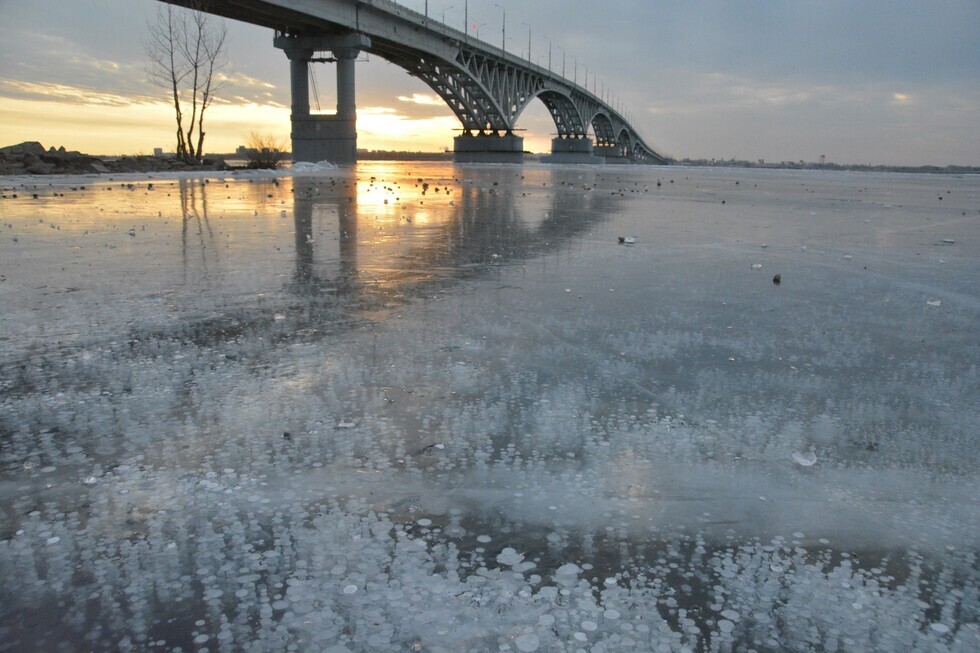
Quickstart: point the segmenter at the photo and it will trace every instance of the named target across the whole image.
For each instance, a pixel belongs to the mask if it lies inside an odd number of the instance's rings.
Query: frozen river
[[[350,170],[306,170],[280,176],[3,178],[0,221],[0,651],[593,651],[975,651],[980,649],[980,177],[639,167],[461,167],[438,163],[363,163]]]

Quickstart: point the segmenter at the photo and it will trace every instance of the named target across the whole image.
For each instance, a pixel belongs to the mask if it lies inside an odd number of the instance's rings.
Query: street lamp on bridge
[[[502,5],[495,3],[495,6],[502,9],[502,42],[501,51],[503,55],[506,51],[505,49],[506,37],[506,9]]]
[[[531,54],[531,43],[532,45],[531,36],[531,27],[529,24],[522,21],[522,25],[528,26],[528,50],[527,59],[529,63],[532,63]]]

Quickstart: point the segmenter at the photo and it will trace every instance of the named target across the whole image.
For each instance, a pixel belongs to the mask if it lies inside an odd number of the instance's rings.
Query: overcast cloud
[[[813,160],[825,153],[830,161],[905,164],[980,164],[980,37],[980,2],[890,0],[886,2],[796,1],[550,0],[470,0],[469,15],[484,41],[499,44],[503,4],[507,11],[507,48],[514,53],[526,52],[530,25],[532,58],[547,66],[550,38],[552,68],[569,76],[598,78],[598,87],[613,92],[649,143],[677,157]],[[159,3],[152,0],[0,0],[0,110],[15,98],[86,105],[152,102],[161,95],[147,80],[141,38]],[[279,116],[289,102],[287,61],[272,45],[270,31],[229,21],[230,84],[222,99],[230,104],[259,104]],[[452,115],[422,83],[389,64],[374,58],[359,65],[358,106],[379,115],[389,111],[404,126],[416,118],[431,126],[451,124],[437,119]],[[554,128],[542,104],[534,102],[520,122],[530,138],[545,144]],[[463,0],[429,1],[429,14],[462,28]],[[321,103],[331,105],[333,77],[329,66],[317,66]],[[421,12],[425,0],[404,0],[402,4]],[[452,130],[432,145],[451,144]]]

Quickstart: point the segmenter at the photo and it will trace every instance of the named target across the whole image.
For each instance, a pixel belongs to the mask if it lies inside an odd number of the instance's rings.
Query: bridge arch
[[[489,133],[510,132],[512,128],[505,116],[505,112],[489,89],[478,78],[466,73],[457,66],[447,62],[423,56],[413,52],[405,53],[386,52],[382,56],[390,62],[402,68],[425,83],[446,103],[460,121],[464,132],[485,134]]]
[[[539,92],[536,96],[546,107],[551,115],[555,125],[557,136],[561,138],[577,137],[584,138],[587,134],[587,129],[578,109],[572,99],[568,95],[553,89],[549,89]]]
[[[625,127],[621,129],[617,138],[617,150],[620,157],[631,157],[633,150],[632,137],[629,131]]]
[[[592,117],[591,122],[595,136],[597,145],[602,146],[612,145],[616,143],[616,138],[612,122],[609,116],[604,111],[599,111]]]

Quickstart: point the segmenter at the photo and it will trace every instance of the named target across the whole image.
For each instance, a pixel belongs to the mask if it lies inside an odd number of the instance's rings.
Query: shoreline
[[[206,157],[200,165],[192,165],[174,158],[165,158],[146,155],[111,157],[99,157],[65,149],[45,148],[38,142],[25,142],[19,144],[0,148],[0,176],[41,176],[70,174],[120,174],[131,173],[217,171],[232,169],[222,157]]]
[[[29,141],[14,145],[0,148],[0,177],[42,177],[51,175],[198,172],[248,170],[247,166],[229,165],[226,161],[226,155],[217,154],[207,157],[198,165],[189,164],[175,158],[147,155],[96,156],[54,147],[46,149],[39,142]],[[670,165],[680,168],[720,168],[786,170],[813,170],[817,171],[957,175],[980,175],[980,166],[946,165],[897,166],[893,165],[789,162],[764,163],[742,160],[679,159]],[[395,161],[435,161],[452,160],[444,153],[403,152],[391,151],[359,151],[359,160],[368,161],[386,160]],[[531,154],[524,163],[537,163],[542,154]]]

